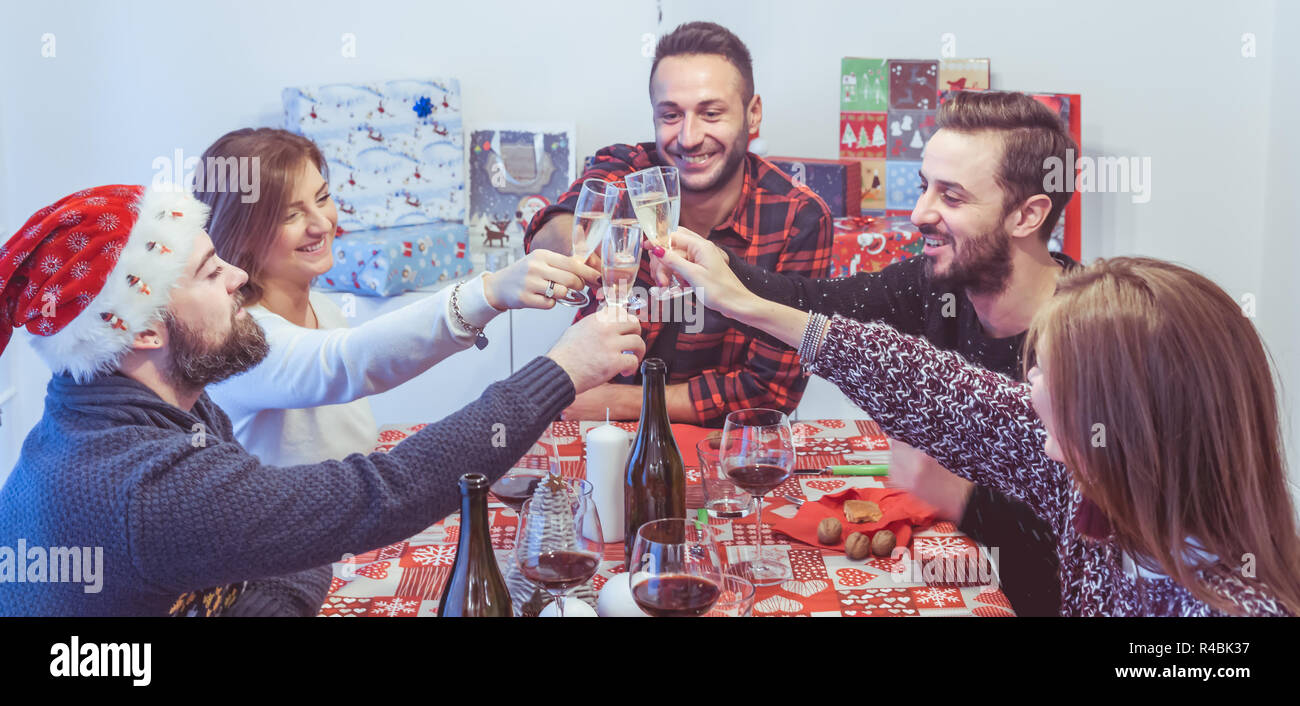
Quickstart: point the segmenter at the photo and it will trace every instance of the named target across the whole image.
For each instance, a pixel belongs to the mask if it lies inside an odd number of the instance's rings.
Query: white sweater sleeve
[[[420,374],[443,359],[472,345],[475,334],[457,324],[450,307],[451,286],[437,293],[352,328],[304,329],[264,310],[255,318],[265,331],[270,350],[265,360],[254,368],[208,389],[210,396],[234,419],[266,409],[294,409],[345,403],[392,388]],[[484,327],[498,312],[486,302],[481,275],[464,283],[457,296],[461,314],[473,326]]]

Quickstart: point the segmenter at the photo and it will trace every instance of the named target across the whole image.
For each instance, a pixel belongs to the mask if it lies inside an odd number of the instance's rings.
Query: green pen
[[[827,470],[833,475],[874,476],[879,476],[888,475],[889,464],[872,464],[870,465],[836,465],[828,466]]]

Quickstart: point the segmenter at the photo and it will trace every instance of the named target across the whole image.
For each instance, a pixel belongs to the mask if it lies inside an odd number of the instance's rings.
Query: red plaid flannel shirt
[[[677,337],[675,358],[669,361],[668,384],[687,383],[691,400],[702,426],[721,426],[729,412],[760,407],[791,412],[798,404],[808,381],[796,352],[771,336],[705,309],[702,317],[703,329],[692,334],[683,325]],[[824,202],[806,187],[793,182],[787,175],[757,155],[747,153],[741,196],[731,216],[708,234],[708,239],[729,249],[732,254],[771,271],[823,278],[828,274],[833,235],[832,217]],[[549,218],[559,212],[573,213],[582,182],[591,177],[614,182],[632,172],[662,164],[653,142],[636,145],[614,145],[598,151],[592,168],[575,181],[557,203],[535,214],[523,239],[528,251],[533,237]],[[649,351],[669,323],[642,320],[643,334]],[[652,284],[648,256],[643,258],[637,284],[648,289]],[[595,303],[577,314],[575,320],[595,311]]]

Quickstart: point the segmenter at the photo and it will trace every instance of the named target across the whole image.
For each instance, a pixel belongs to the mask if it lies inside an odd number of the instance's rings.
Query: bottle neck
[[[485,546],[490,550],[490,532],[488,520],[487,498],[488,488],[462,490],[461,521],[461,530],[458,552],[464,552],[479,547]]]
[[[665,373],[661,370],[647,370],[644,375],[643,384],[643,399],[639,424],[639,428],[644,428],[650,420],[661,418],[666,410],[665,397]]]

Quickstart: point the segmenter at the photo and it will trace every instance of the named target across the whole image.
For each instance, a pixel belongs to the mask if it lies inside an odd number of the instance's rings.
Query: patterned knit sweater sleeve
[[[156,589],[175,592],[301,571],[339,560],[344,553],[358,554],[411,536],[459,508],[457,477],[477,471],[494,480],[504,474],[574,398],[573,382],[559,366],[547,358],[536,359],[507,379],[491,385],[477,401],[418,432],[387,453],[358,454],[317,464],[286,467],[266,466],[234,441],[208,439],[204,445],[168,446],[167,457],[140,461],[154,470],[129,486],[124,522],[137,574]]]
[[[811,370],[831,381],[875,420],[886,433],[931,455],[944,467],[965,478],[996,489],[1027,504],[1060,534],[1067,514],[1072,484],[1064,466],[1046,457],[1043,447],[1046,432],[1029,402],[1029,386],[967,363],[958,353],[938,350],[923,339],[905,335],[885,325],[835,317]]]

